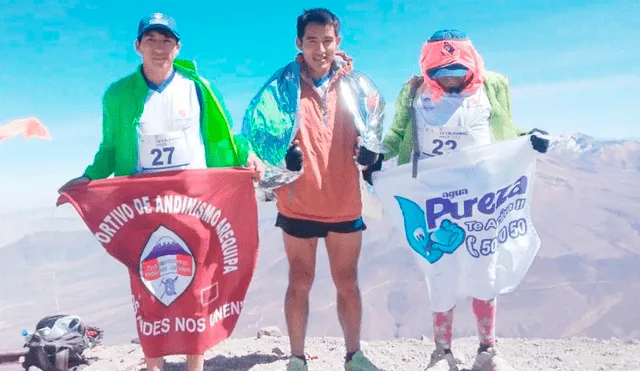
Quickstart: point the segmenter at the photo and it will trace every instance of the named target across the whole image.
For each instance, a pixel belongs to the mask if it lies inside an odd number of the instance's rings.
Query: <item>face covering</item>
[[[485,79],[485,71],[483,59],[475,49],[469,39],[451,39],[427,42],[423,46],[420,59],[420,65],[422,73],[424,77],[424,82],[431,92],[433,100],[438,101],[445,92],[444,88],[434,80],[429,77],[427,71],[436,68],[456,64],[461,64],[469,69],[469,73],[466,84],[456,92],[465,92],[474,93],[481,87]]]

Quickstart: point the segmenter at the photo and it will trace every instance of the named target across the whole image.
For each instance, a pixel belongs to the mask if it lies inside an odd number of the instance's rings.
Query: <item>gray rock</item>
[[[276,326],[270,326],[268,327],[264,327],[259,330],[257,334],[257,338],[260,339],[266,336],[271,337],[282,337],[282,333],[280,329]]]

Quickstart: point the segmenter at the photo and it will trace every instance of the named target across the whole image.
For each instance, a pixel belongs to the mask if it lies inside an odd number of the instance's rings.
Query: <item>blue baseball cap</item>
[[[463,32],[455,29],[442,29],[435,32],[428,41],[430,42],[434,42],[446,40],[462,40],[467,39],[467,35]]]
[[[141,19],[139,23],[138,30],[138,38],[144,33],[151,30],[164,30],[169,31],[179,42],[180,38],[175,20],[171,17],[162,13],[153,13]]]
[[[462,77],[466,76],[468,72],[468,68],[460,64],[452,64],[452,65],[436,68],[429,71],[429,77],[433,79],[443,77]],[[467,39],[467,35],[465,33],[455,29],[442,29],[435,32],[427,42],[435,42],[449,40],[463,40]]]

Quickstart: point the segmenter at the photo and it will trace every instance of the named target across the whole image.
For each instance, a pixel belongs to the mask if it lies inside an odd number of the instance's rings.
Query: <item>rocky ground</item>
[[[640,341],[602,340],[583,338],[571,338],[560,340],[525,339],[499,339],[499,348],[505,359],[509,361],[515,371],[547,371],[551,370],[574,371],[640,371]],[[261,336],[256,338],[230,339],[206,353],[205,370],[246,371],[284,371],[287,360],[289,346],[287,337],[275,336]],[[363,350],[381,370],[392,371],[425,371],[434,347],[430,340],[399,339],[391,341],[379,341],[363,342]],[[141,349],[134,344],[96,348],[88,352],[89,356],[96,357],[97,361],[84,370],[119,370],[124,371],[145,370]],[[307,342],[307,352],[310,359],[309,370],[343,370],[344,345],[342,339],[325,337],[327,338],[310,338]],[[461,360],[460,370],[468,369],[473,362],[477,345],[475,338],[454,339],[454,354]],[[184,356],[167,357],[166,371],[177,371],[186,370]],[[449,371],[444,361],[428,369],[428,371]]]

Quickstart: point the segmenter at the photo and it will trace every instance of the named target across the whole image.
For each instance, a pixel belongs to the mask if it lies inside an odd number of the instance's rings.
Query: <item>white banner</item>
[[[540,240],[531,220],[530,208],[535,174],[537,153],[532,147],[529,135],[464,151],[458,151],[419,161],[417,178],[412,178],[412,163],[375,172],[372,178],[376,195],[381,202],[384,212],[384,220],[393,226],[394,239],[414,250],[427,279],[432,312],[443,312],[453,307],[459,298],[464,296],[487,300],[514,290],[524,277],[540,247]]]

